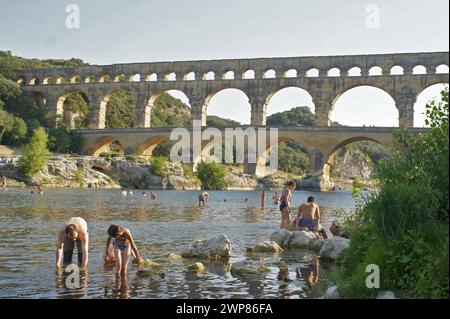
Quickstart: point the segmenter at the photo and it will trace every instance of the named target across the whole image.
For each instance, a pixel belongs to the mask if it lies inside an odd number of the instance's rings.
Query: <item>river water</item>
[[[0,192],[0,298],[314,298],[322,295],[329,279],[329,265],[319,261],[315,254],[307,250],[286,250],[279,255],[246,253],[246,248],[264,240],[269,240],[270,234],[279,227],[280,213],[276,205],[271,203],[272,192],[267,192],[267,208],[261,209],[261,192],[251,191],[211,191],[209,207],[199,208],[197,200],[199,192],[189,191],[158,191],[158,201],[151,201],[149,196],[143,198],[137,190],[133,197],[122,197],[119,190],[85,189],[59,189],[46,189],[44,195],[32,195],[25,189],[10,189],[7,193]],[[90,248],[89,271],[83,275],[78,289],[68,289],[65,284],[65,277],[56,273],[54,264],[57,231],[66,219],[73,216],[79,216],[87,220],[90,234]],[[113,222],[130,229],[142,257],[160,263],[165,276],[140,277],[136,273],[136,267],[130,266],[127,278],[116,279],[113,268],[104,266],[102,256],[106,239],[106,230]],[[187,271],[187,266],[198,260],[185,260],[171,263],[166,257],[168,253],[180,254],[183,246],[197,239],[210,238],[223,233],[232,241],[232,257],[226,261],[203,261],[207,271],[199,276]],[[324,193],[296,191],[292,199],[295,206],[306,200],[306,196],[313,195],[321,207],[323,226],[328,230],[333,218],[332,208],[350,209],[355,205],[350,191],[341,191]],[[254,276],[233,275],[229,272],[230,264],[247,259],[266,264],[270,272]],[[280,277],[279,262],[287,263],[289,272]]]

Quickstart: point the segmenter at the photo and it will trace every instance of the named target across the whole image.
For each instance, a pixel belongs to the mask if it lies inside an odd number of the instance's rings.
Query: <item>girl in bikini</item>
[[[295,184],[293,181],[289,181],[283,191],[281,196],[280,201],[281,202],[279,208],[281,212],[282,218],[280,228],[283,229],[287,228],[290,223],[291,204],[292,196],[292,192],[295,188]]]
[[[128,265],[131,255],[135,256],[139,269],[143,270],[141,263],[141,259],[133,239],[130,231],[126,228],[116,225],[111,225],[108,229],[108,238],[106,243],[105,254],[105,262],[114,258],[115,260],[115,272],[117,275],[126,274],[127,272]],[[114,255],[112,257],[109,248],[112,240],[113,241]]]

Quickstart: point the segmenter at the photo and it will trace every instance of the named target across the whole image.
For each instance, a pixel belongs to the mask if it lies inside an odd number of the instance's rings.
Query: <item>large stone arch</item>
[[[151,157],[153,153],[153,150],[161,143],[166,141],[170,141],[169,136],[165,135],[156,135],[158,136],[153,136],[144,141],[144,142],[137,145],[135,150],[135,154],[141,156]]]
[[[91,111],[90,118],[95,120],[97,123],[89,126],[94,126],[94,128],[103,129],[106,127],[106,119],[107,105],[111,97],[116,93],[120,91],[127,91],[132,94],[135,94],[136,92],[132,87],[128,86],[118,86],[110,89],[100,98],[99,105],[97,108],[91,106]],[[96,112],[98,114],[92,114],[92,112]]]
[[[399,121],[400,121],[401,113],[402,112],[397,103],[393,90],[384,85],[362,82],[358,82],[360,83],[355,83],[350,85],[346,85],[336,90],[334,98],[328,108],[327,113],[328,122],[331,123],[331,115],[333,111],[338,100],[345,94],[355,89],[363,87],[369,87],[374,88],[381,91],[389,96],[394,103],[395,107],[398,112]]]
[[[123,145],[121,141],[116,137],[112,135],[108,135],[106,136],[102,136],[97,138],[93,137],[88,140],[85,140],[83,148],[83,153],[90,156],[98,157],[101,153],[110,151],[109,146],[116,141]],[[124,146],[121,147],[117,152],[123,156],[125,152]]]
[[[73,123],[73,119],[75,115],[75,114],[69,114],[67,115],[71,118],[66,118],[66,112],[71,113],[70,111],[68,112],[64,109],[64,104],[66,100],[71,94],[75,93],[79,93],[87,103],[90,107],[91,100],[90,102],[89,95],[85,90],[81,89],[68,89],[70,90],[65,90],[63,94],[58,96],[56,103],[56,125],[58,125],[62,122],[68,126],[70,128],[74,128]],[[69,123],[66,122],[69,121]]]
[[[206,91],[206,96],[201,107],[202,119],[201,117],[202,125],[202,126],[206,126],[206,117],[208,108],[212,99],[218,94],[226,90],[236,90],[242,92],[246,97],[247,98],[251,108],[250,108],[249,112],[252,113],[252,105],[250,96],[249,91],[245,88],[241,86],[237,86],[221,85],[219,86],[213,87]],[[192,111],[195,112],[198,110],[194,110],[194,105]],[[195,116],[194,119],[196,119]]]
[[[376,143],[383,146],[388,149],[391,149],[394,145],[388,142],[380,140],[372,137],[364,136],[356,136],[349,138],[342,141],[326,153],[324,155],[324,161],[323,168],[315,167],[312,169],[311,173],[316,176],[320,174],[323,180],[331,182],[331,177],[330,175],[331,169],[334,164],[338,150],[349,144],[360,141],[368,141]]]
[[[314,105],[314,98],[310,91],[309,92],[308,88],[302,85],[298,84],[283,84],[285,85],[275,87],[270,89],[270,91],[266,91],[264,101],[262,112],[264,112],[264,118],[266,118],[269,104],[274,95],[285,89],[291,88],[300,89],[300,90],[305,92],[306,93],[310,96],[313,103]],[[264,121],[264,126],[265,124],[265,119]]]
[[[143,126],[146,127],[150,127],[151,125],[151,116],[153,108],[154,108],[154,104],[157,98],[161,96],[161,94],[166,93],[170,91],[177,91],[183,93],[184,95],[188,100],[189,106],[191,103],[191,98],[188,94],[187,91],[175,86],[167,86],[165,87],[155,91],[151,92],[149,97],[143,101],[142,106],[138,108],[138,112],[144,112],[146,115],[146,123],[148,123],[148,126]],[[192,117],[192,106],[188,109],[190,109],[191,115]]]

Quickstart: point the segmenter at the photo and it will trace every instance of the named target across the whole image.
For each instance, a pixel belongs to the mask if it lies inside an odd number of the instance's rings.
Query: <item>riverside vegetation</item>
[[[336,282],[344,298],[369,298],[377,296],[378,289],[368,289],[365,284],[367,275],[366,266],[370,264],[378,265],[380,270],[381,289],[395,291],[400,297],[411,298],[449,298],[449,181],[448,177],[449,161],[449,105],[448,88],[442,92],[442,101],[433,101],[428,104],[426,110],[427,122],[431,127],[431,131],[422,135],[413,137],[400,130],[395,133],[400,145],[395,151],[391,159],[382,161],[377,175],[379,180],[379,189],[364,196],[355,188],[356,208],[351,214],[344,217],[344,222],[351,239],[350,246],[334,271]]]

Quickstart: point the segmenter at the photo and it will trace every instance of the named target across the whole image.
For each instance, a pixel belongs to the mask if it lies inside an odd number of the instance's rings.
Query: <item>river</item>
[[[136,190],[133,197],[122,197],[119,190],[93,189],[46,189],[43,195],[30,194],[29,190],[17,188],[0,194],[0,298],[314,298],[322,295],[327,284],[329,268],[324,262],[319,262],[315,254],[307,250],[286,250],[279,255],[246,253],[246,248],[264,240],[269,240],[270,234],[280,226],[280,212],[271,200],[272,192],[267,192],[267,208],[261,209],[261,192],[251,191],[211,191],[209,206],[204,208],[197,207],[198,191],[157,191],[159,200],[153,201]],[[81,277],[81,286],[77,289],[70,289],[64,286],[64,277],[56,274],[54,263],[57,231],[66,219],[73,216],[83,217],[87,220],[90,234],[90,257],[88,274]],[[126,279],[116,280],[113,268],[104,266],[102,256],[107,235],[106,230],[111,223],[117,223],[131,230],[141,256],[161,264],[164,276],[141,277],[136,274],[136,267],[130,266]],[[171,263],[166,257],[168,253],[180,254],[183,246],[197,239],[209,238],[224,233],[231,239],[233,249],[231,258],[227,261],[203,261],[207,271],[202,275],[196,275],[187,271],[187,266],[197,260],[186,260]],[[332,208],[350,209],[355,205],[350,191],[314,192],[295,191],[292,201],[296,207],[310,195],[314,195],[321,208],[323,226],[328,230],[333,218]],[[230,264],[245,259],[256,260],[263,263],[269,268],[269,272],[256,277],[234,276],[229,271]],[[319,270],[312,281],[296,269],[309,269],[317,266]],[[289,274],[280,279],[278,265],[282,261],[289,266]]]

